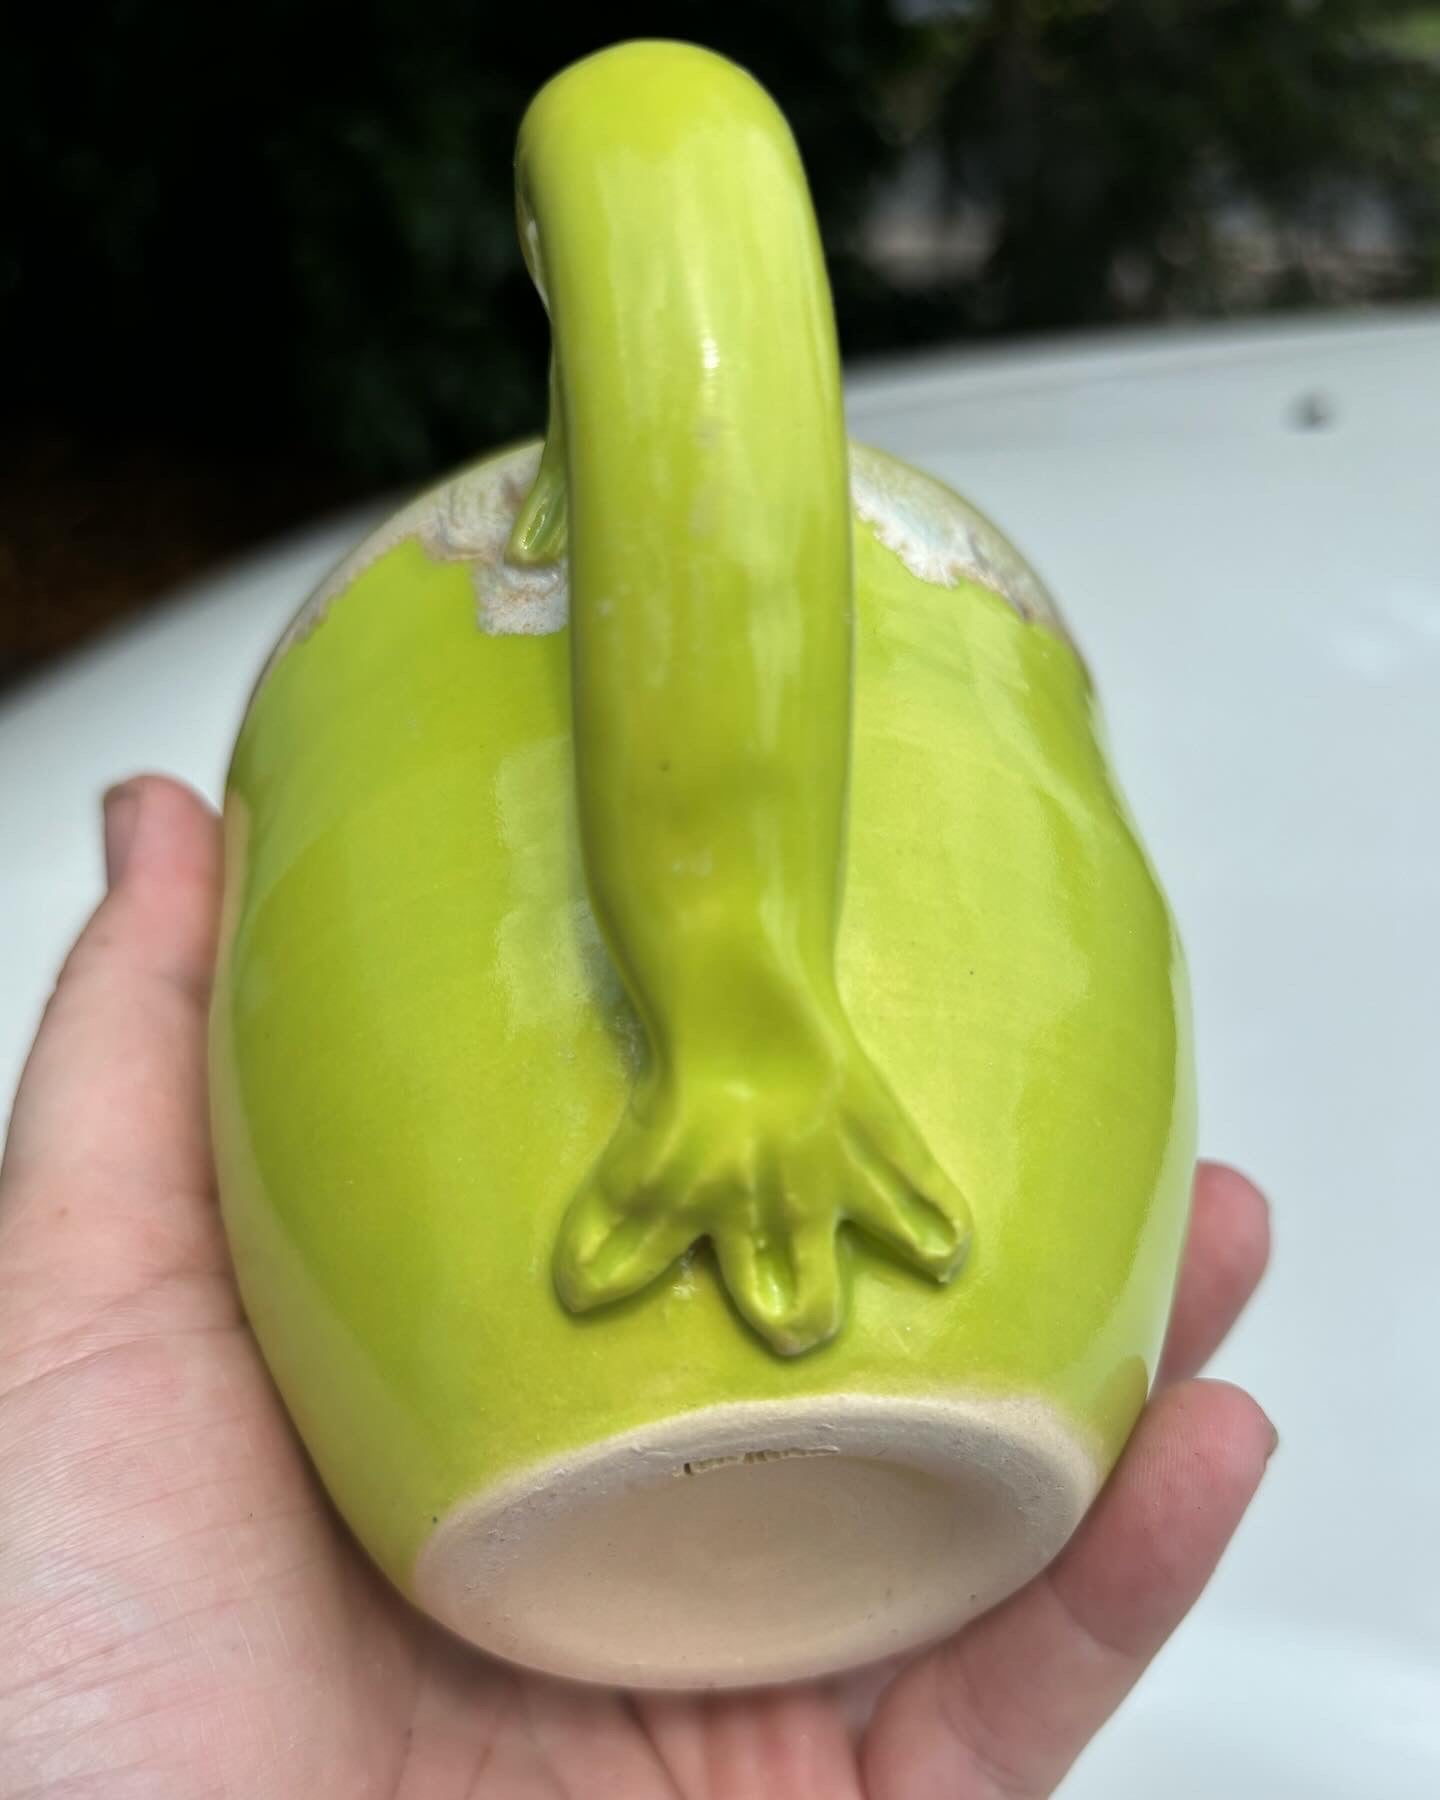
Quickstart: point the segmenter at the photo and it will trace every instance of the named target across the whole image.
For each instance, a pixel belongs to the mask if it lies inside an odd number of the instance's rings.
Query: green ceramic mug
[[[517,161],[521,236],[555,328],[550,434],[472,466],[373,535],[312,597],[264,670],[241,731],[226,794],[227,902],[212,1027],[213,1122],[224,1212],[248,1314],[293,1417],[339,1509],[390,1578],[439,1620],[491,1652],[571,1677],[636,1685],[731,1685],[806,1676],[907,1649],[987,1608],[1046,1564],[1083,1516],[1145,1402],[1178,1266],[1193,1151],[1193,1080],[1182,962],[1172,921],[1102,753],[1090,679],[1039,581],[993,527],[939,484],[845,438],[830,300],[805,180],[783,119],[747,75],[697,48],[642,42],[594,56],[553,80],[525,117]]]

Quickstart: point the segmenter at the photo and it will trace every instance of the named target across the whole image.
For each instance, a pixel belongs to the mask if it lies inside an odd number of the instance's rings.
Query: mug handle
[[[726,59],[687,45],[643,41],[602,52],[562,72],[531,103],[517,145],[517,206],[522,245],[553,327],[550,423],[537,478],[516,522],[507,555],[523,565],[568,555],[575,781],[585,876],[595,916],[643,1026],[649,1054],[615,1134],[565,1214],[553,1266],[561,1300],[580,1312],[644,1289],[706,1237],[735,1307],[777,1353],[800,1353],[835,1335],[845,1310],[836,1234],[841,1223],[941,1282],[955,1274],[968,1248],[969,1209],[860,1044],[838,993],[835,952],[842,886],[852,711],[854,587],[848,461],[833,308],[801,159],[783,117],[761,87]]]

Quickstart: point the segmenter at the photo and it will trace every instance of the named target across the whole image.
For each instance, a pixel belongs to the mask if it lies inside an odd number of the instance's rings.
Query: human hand
[[[1267,1214],[1258,1192],[1233,1171],[1203,1167],[1160,1382],[1117,1471],[1070,1545],[1045,1575],[949,1641],[907,1662],[870,1707],[873,1680],[714,1696],[642,1696],[567,1686],[492,1662],[429,1625],[378,1577],[336,1518],[295,1439],[242,1315],[218,1218],[206,1122],[205,1017],[219,906],[220,848],[216,818],[188,791],[152,777],[119,789],[106,812],[110,892],[69,958],[25,1071],[0,1180],[0,1795],[14,1800],[502,1800],[571,1795],[578,1800],[1029,1800],[1049,1794],[1197,1597],[1258,1484],[1275,1439],[1265,1414],[1238,1389],[1193,1378],[1253,1292],[1267,1259]]]

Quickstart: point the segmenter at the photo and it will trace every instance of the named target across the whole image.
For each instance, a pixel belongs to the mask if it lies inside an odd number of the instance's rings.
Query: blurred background
[[[1016,336],[1321,307],[1357,309],[1440,294],[1440,4],[1392,0],[674,0],[663,8],[593,2],[572,17],[469,0],[259,0],[222,12],[189,0],[110,0],[106,5],[27,7],[0,59],[0,685],[35,667],[203,567],[332,507],[420,481],[499,440],[542,428],[545,328],[515,243],[509,163],[526,99],[559,66],[610,41],[639,34],[687,37],[730,53],[769,85],[794,125],[812,178],[849,358]]]

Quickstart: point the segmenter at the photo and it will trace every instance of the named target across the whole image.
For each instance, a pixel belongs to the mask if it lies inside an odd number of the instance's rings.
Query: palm
[[[835,1684],[706,1699],[634,1697],[528,1678],[479,1656],[430,1627],[376,1575],[337,1522],[289,1428],[242,1316],[214,1207],[204,1121],[202,1000],[214,932],[215,833],[196,802],[164,784],[148,784],[127,874],[86,935],[50,1012],[17,1106],[0,1201],[0,1793],[133,1800],[299,1800],[527,1800],[528,1795],[903,1800],[1045,1794],[1195,1595],[1257,1480],[1270,1434],[1253,1402],[1213,1383],[1180,1383],[1153,1405],[1118,1477],[1051,1575],[896,1677],[860,1735],[861,1693]],[[1202,1360],[1253,1285],[1264,1257],[1261,1203],[1239,1179],[1213,1172],[1201,1186],[1169,1357],[1177,1375]],[[1200,1459],[1204,1510],[1176,1492],[1177,1450]]]
[[[37,1773],[72,1769],[79,1741],[87,1768],[116,1782],[128,1768],[144,1772],[136,1793],[307,1796],[308,1800],[413,1799],[601,1793],[637,1800],[675,1793],[637,1712],[621,1697],[526,1678],[472,1654],[431,1627],[376,1576],[337,1524],[289,1431],[225,1277],[181,1275],[161,1282],[144,1299],[144,1332],[8,1392],[0,1426],[56,1465],[67,1517],[83,1522],[84,1560],[22,1638],[63,1651],[48,1671],[28,1670],[26,1701],[0,1734],[0,1792],[25,1791]],[[707,1743],[778,1710],[764,1699],[706,1717],[694,1707],[674,1746],[715,1763]],[[838,1718],[820,1699],[785,1697],[780,1713],[825,1721],[841,1769],[850,1756]],[[37,1514],[49,1541],[32,1545],[36,1557],[54,1554],[55,1511]],[[777,1793],[802,1796],[806,1789],[780,1783],[784,1754],[773,1757]],[[809,1790],[833,1798],[847,1791],[835,1780]],[[735,1785],[734,1793],[765,1793],[761,1785]]]

